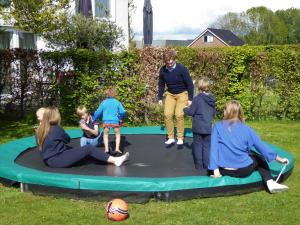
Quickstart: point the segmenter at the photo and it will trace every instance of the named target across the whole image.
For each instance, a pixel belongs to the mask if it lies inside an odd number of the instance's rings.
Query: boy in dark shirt
[[[209,80],[206,78],[201,78],[198,82],[198,87],[200,92],[193,100],[191,107],[184,108],[184,112],[188,115],[193,117],[192,120],[193,142],[193,156],[196,169],[207,169],[209,160],[210,150],[211,135],[212,125],[212,121],[215,114],[215,98],[212,94],[208,92],[209,90]]]

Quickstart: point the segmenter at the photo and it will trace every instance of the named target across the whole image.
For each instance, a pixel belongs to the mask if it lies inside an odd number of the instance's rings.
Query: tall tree
[[[216,28],[228,29],[237,35],[242,39],[248,44],[252,45],[271,44],[288,44],[299,43],[300,35],[300,10],[291,8],[292,9],[282,10],[276,11],[275,13],[269,9],[261,6],[262,7],[254,7],[249,9],[245,12],[239,13],[234,13],[230,12],[218,18],[215,23],[211,25]]]
[[[113,22],[106,20],[100,20],[94,19],[90,17],[85,17],[80,14],[78,14],[71,17],[65,25],[60,27],[55,30],[48,32],[44,34],[45,39],[49,41],[50,47],[58,47],[62,49],[67,48],[84,48],[94,50],[111,50],[115,47],[119,46],[119,41],[122,35],[121,29],[116,26]]]
[[[288,33],[287,42],[292,44],[296,43],[300,43],[300,10],[295,8],[289,8],[291,9],[283,10],[279,10],[274,13],[284,22],[285,26],[288,30]]]
[[[249,21],[248,23],[249,27],[249,33],[244,37],[247,43],[252,44],[270,44],[268,43],[277,44],[281,44],[286,43],[287,31],[285,27],[283,22],[270,10],[265,7],[254,7],[246,11],[247,16]]]
[[[6,22],[12,24],[13,26],[26,31],[30,31],[37,34],[41,34],[48,31],[54,30],[66,23],[68,10],[70,6],[70,0],[10,0],[6,6],[0,8],[0,14]]]
[[[96,50],[101,50],[103,49],[110,50],[115,47],[119,47],[119,40],[122,34],[120,29],[112,22],[108,20],[93,19],[92,17],[85,17],[81,15],[73,15],[70,11],[70,0],[10,0],[8,6],[0,8],[0,13],[6,21],[11,23],[13,26],[22,30],[29,31],[39,35],[45,39],[49,47],[62,48],[84,48]]]
[[[211,25],[211,27],[219,29],[226,29],[231,31],[236,35],[240,37],[244,36],[247,32],[247,28],[246,30],[247,24],[245,18],[245,13],[238,13],[230,12],[222,16],[219,16],[215,22]]]

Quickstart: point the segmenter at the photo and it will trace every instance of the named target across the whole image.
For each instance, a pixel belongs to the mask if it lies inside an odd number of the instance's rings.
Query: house
[[[127,49],[129,45],[128,22],[128,0],[91,0],[92,12],[93,17],[96,17],[106,19],[113,21],[116,25],[122,29],[124,36],[123,40],[121,40],[121,44]],[[33,49],[42,50],[46,48],[46,44],[44,40],[36,35],[32,33],[15,29],[12,25],[8,24],[4,24],[4,21],[0,19],[0,29],[5,31],[4,32],[0,31],[0,48],[27,48]],[[79,0],[71,0],[71,12],[78,13]],[[9,0],[1,0],[0,4],[4,4],[4,2]]]
[[[205,30],[192,41],[188,46],[189,47],[212,47],[231,46],[240,46],[244,45],[244,42],[238,37],[229,30],[219,29],[208,28]]]

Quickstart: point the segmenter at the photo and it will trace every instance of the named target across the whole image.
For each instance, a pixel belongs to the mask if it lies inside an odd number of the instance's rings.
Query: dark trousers
[[[195,167],[197,169],[207,169],[208,167],[209,158],[210,152],[211,138],[211,134],[203,134],[193,133],[193,155]]]
[[[46,162],[49,167],[55,167],[60,168],[69,167],[77,163],[82,160],[88,156],[90,156],[95,159],[99,161],[102,161],[107,162],[109,155],[97,148],[91,145],[87,145],[85,146],[76,148],[72,148],[65,151],[47,160]]]
[[[220,171],[221,175],[225,175],[229,176],[242,178],[245,177],[249,176],[254,170],[258,170],[264,182],[265,183],[272,178],[269,167],[266,161],[260,156],[256,154],[251,154],[250,157],[252,158],[253,162],[252,164],[246,167],[240,168],[236,170],[227,170],[223,168],[220,168]]]

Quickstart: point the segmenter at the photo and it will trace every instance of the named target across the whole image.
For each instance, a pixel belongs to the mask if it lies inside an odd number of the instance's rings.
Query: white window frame
[[[204,41],[205,43],[209,43],[213,42],[213,36],[211,35],[205,35],[204,37]]]

